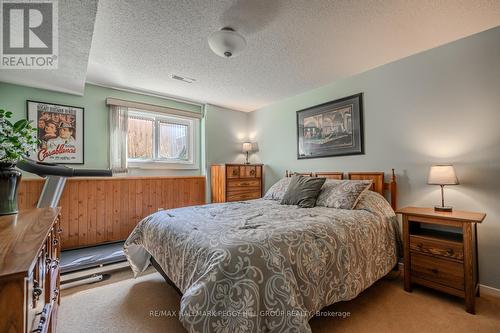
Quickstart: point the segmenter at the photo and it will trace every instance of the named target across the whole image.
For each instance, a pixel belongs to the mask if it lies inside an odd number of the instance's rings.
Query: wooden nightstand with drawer
[[[413,283],[433,288],[465,299],[466,312],[475,314],[475,298],[479,293],[478,253],[477,246],[477,223],[481,223],[487,214],[461,211],[445,212],[438,212],[431,208],[407,207],[396,211],[403,216],[404,277],[404,287],[406,291],[411,292]]]
[[[262,198],[263,165],[259,164],[216,164],[211,166],[211,203],[218,203]]]

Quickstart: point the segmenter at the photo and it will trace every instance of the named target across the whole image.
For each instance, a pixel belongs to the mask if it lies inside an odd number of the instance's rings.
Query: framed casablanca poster
[[[297,158],[302,159],[360,154],[364,154],[363,129],[363,115],[362,94],[357,94],[301,110],[297,112]]]
[[[44,162],[62,164],[84,164],[84,108],[57,104],[32,101],[27,100],[27,112],[28,120],[33,122],[33,125],[37,127],[37,137],[39,142],[35,151],[29,156],[34,160]]]

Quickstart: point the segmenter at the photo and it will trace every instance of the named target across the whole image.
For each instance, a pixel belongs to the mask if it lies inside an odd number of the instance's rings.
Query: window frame
[[[133,108],[129,108],[128,113],[128,118],[135,117],[141,119],[145,119],[153,121],[153,128],[152,139],[153,141],[152,158],[143,159],[139,158],[130,158],[127,153],[127,163],[130,168],[149,169],[199,169],[200,139],[200,120],[196,118],[185,117],[177,115],[173,115],[157,112]],[[160,146],[158,141],[160,136],[160,123],[165,123],[187,125],[188,129],[187,145],[188,149],[188,159],[186,160],[163,158],[159,157]]]

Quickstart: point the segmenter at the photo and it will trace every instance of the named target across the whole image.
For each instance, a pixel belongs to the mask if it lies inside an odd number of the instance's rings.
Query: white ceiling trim
[[[77,96],[83,96],[84,94],[83,89],[74,90],[63,87],[60,85],[54,85],[50,82],[46,82],[50,80],[32,80],[20,79],[16,77],[4,77],[0,73],[0,82],[3,82],[11,84],[30,87],[45,90],[51,91],[53,92],[64,93]]]

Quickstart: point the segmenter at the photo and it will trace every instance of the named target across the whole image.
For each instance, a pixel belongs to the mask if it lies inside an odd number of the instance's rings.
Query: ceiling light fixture
[[[229,27],[225,27],[220,30],[213,33],[208,37],[208,43],[211,49],[216,55],[227,58],[234,57],[240,54],[246,46],[246,41],[244,37],[233,29]]]

